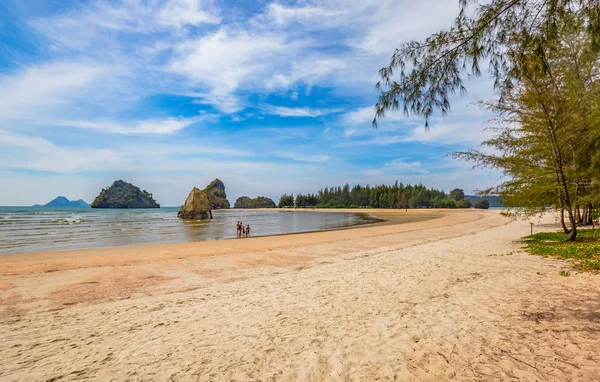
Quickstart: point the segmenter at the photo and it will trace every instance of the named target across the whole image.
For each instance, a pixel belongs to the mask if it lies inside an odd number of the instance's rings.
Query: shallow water
[[[310,212],[227,210],[213,210],[214,220],[192,220],[184,221],[177,218],[178,207],[154,209],[64,209],[24,207],[0,207],[0,254],[8,254],[140,245],[218,240],[236,237],[236,221],[241,220],[245,225],[250,224],[252,236],[259,236],[324,230],[368,223],[373,221],[358,214]]]

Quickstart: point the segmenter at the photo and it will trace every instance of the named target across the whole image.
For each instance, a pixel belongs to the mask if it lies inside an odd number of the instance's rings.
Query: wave
[[[106,210],[98,211],[32,211],[26,210],[5,212],[0,209],[0,254],[79,249],[197,241],[203,241],[236,238],[235,225],[238,220],[243,221],[244,225],[251,224],[253,236],[321,230],[357,224],[363,222],[353,214],[323,213],[299,214],[289,213],[282,214],[277,211],[214,211],[214,220],[202,221],[183,221],[176,217],[177,210],[151,211]]]

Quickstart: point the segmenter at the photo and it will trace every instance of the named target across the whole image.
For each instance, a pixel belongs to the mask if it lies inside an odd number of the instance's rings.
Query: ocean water
[[[236,222],[239,220],[251,226],[251,236],[259,236],[325,230],[373,222],[373,220],[358,214],[278,211],[219,210],[213,211],[214,220],[182,220],[177,217],[178,208],[170,207],[155,209],[65,209],[22,207],[0,207],[0,254],[9,254],[141,245],[188,242],[228,239],[236,237]]]

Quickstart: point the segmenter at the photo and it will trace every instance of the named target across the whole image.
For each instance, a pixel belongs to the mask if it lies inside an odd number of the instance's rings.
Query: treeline
[[[276,206],[273,200],[267,197],[259,196],[255,198],[251,198],[247,196],[242,196],[237,199],[234,204],[234,208],[244,209],[255,208],[275,208]]]
[[[442,191],[427,188],[421,184],[415,185],[406,185],[397,182],[392,185],[365,186],[357,185],[350,187],[348,183],[343,186],[326,187],[315,194],[285,194],[281,196],[278,206],[281,208],[288,207],[304,208],[308,207],[325,208],[357,208],[361,207],[370,208],[467,208],[472,206],[468,200],[464,200],[464,193],[455,193],[454,198]]]

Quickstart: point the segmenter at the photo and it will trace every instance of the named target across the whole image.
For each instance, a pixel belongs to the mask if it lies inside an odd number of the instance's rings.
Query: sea
[[[251,237],[337,229],[355,225],[372,223],[378,221],[362,214],[331,212],[295,212],[291,210],[214,210],[212,220],[182,220],[177,217],[178,207],[164,207],[157,209],[90,209],[31,207],[0,207],[0,255],[9,254],[74,250],[142,245],[206,241],[236,238],[236,223],[241,220],[244,225],[251,225]]]

